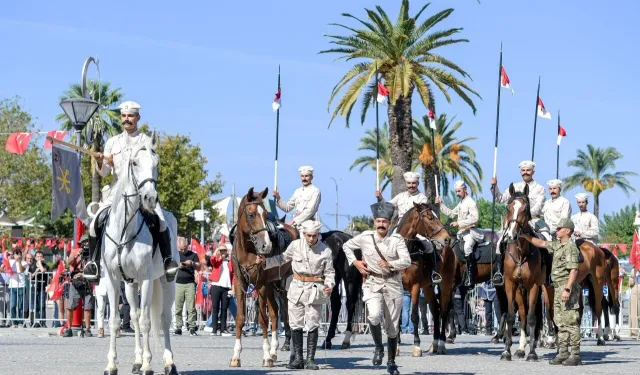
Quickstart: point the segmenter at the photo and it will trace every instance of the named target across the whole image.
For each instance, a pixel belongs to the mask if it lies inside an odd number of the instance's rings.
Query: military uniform
[[[342,247],[350,265],[356,261],[354,250],[361,249],[363,258],[370,272],[363,285],[363,300],[366,305],[370,327],[376,347],[376,351],[374,355],[374,365],[381,365],[384,354],[381,333],[381,315],[384,314],[384,326],[388,339],[388,371],[393,374],[397,373],[397,367],[395,363],[395,357],[397,345],[398,323],[402,307],[402,278],[399,271],[408,268],[411,264],[410,256],[404,240],[400,235],[391,234],[381,238],[376,231],[367,230],[346,242]],[[372,205],[373,217],[391,219],[395,207],[387,201]],[[383,268],[377,263],[382,260],[389,262],[390,268]]]
[[[448,217],[457,217],[457,221],[459,230],[457,234],[457,238],[464,241],[464,252],[467,264],[467,273],[468,277],[466,282],[467,286],[472,286],[475,279],[474,275],[475,259],[473,255],[473,249],[476,243],[484,239],[484,235],[475,228],[479,218],[478,208],[476,203],[468,194],[453,209],[449,209],[444,203],[440,203],[440,209],[442,213]],[[461,180],[456,183],[456,188],[467,187]]]
[[[597,245],[599,232],[599,221],[593,214],[585,210],[584,212],[580,212],[572,216],[571,218],[575,226],[575,232],[579,232],[581,236],[574,236],[577,238],[583,239]],[[575,198],[578,203],[582,201],[588,204],[588,194],[584,193],[576,193]]]
[[[570,218],[572,210],[571,205],[569,200],[562,196],[558,196],[557,198],[551,200],[547,200],[544,205],[542,210],[544,217],[544,221],[549,227],[552,236],[555,236],[555,233],[559,220],[563,218]]]
[[[580,336],[579,299],[581,296],[581,288],[577,281],[573,284],[570,291],[569,299],[565,302],[561,301],[562,294],[567,285],[571,271],[578,268],[578,262],[579,250],[575,244],[569,240],[563,244],[560,240],[555,240],[547,243],[548,252],[554,255],[552,267],[552,276],[554,283],[555,290],[554,301],[554,321],[559,330],[558,337],[559,352],[557,358],[551,361],[552,364],[560,364],[570,357],[568,347],[571,346],[571,356],[576,357],[579,361],[580,353]],[[559,222],[559,227],[568,227],[573,228],[573,223],[568,219],[564,219]]]
[[[309,246],[305,237],[293,241],[282,254],[266,258],[265,269],[276,267],[288,262],[291,262],[294,275],[287,292],[289,321],[294,341],[294,351],[299,363],[291,368],[301,368],[302,360],[302,333],[304,328],[308,331],[307,346],[307,362],[304,368],[311,369],[315,364],[314,360],[322,305],[326,303],[328,299],[324,294],[324,287],[333,288],[335,284],[335,272],[333,267],[332,250],[323,242],[318,239],[315,245]],[[306,221],[302,226],[304,233],[317,234],[323,224],[315,221]],[[299,353],[295,352],[299,346]]]
[[[293,219],[294,225],[297,229],[301,228],[302,223],[308,220],[315,220],[321,199],[321,194],[319,189],[311,183],[309,185],[300,187],[295,190],[291,198],[287,201],[277,200],[276,204],[282,211],[289,212],[295,209],[295,214]],[[310,166],[303,166],[299,168],[299,172],[313,174],[314,169]]]

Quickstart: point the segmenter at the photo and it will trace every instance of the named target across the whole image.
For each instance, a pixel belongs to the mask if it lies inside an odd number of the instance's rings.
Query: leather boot
[[[500,259],[497,264],[498,270],[493,276],[492,279],[492,283],[496,286],[500,286],[504,285],[504,280],[503,276],[504,268],[503,266],[504,262],[504,253],[502,253],[502,248],[501,250],[501,254]]]
[[[580,348],[579,343],[577,346],[573,346],[571,352],[571,354],[563,363],[564,366],[578,366],[582,365],[582,363],[580,355]]]
[[[387,368],[387,372],[392,375],[399,375],[398,367],[395,363],[395,357],[397,349],[398,337],[393,338],[388,338],[388,355]]]
[[[171,241],[168,228],[164,231],[159,233],[157,241],[164,264],[166,280],[170,282],[174,280],[179,267],[175,260],[172,257],[172,252]]]
[[[432,260],[433,266],[431,275],[431,279],[433,284],[440,284],[442,280],[442,276],[437,272],[437,256],[435,248],[434,247],[432,254]]]
[[[557,355],[551,360],[549,362],[550,365],[560,365],[564,363],[569,357],[569,354],[568,349],[566,343],[559,343],[558,350],[559,350]]]
[[[310,370],[318,370],[319,368],[315,362],[315,354],[317,346],[318,334],[318,328],[317,328],[307,334],[307,357],[304,368]]]
[[[101,261],[101,249],[98,249],[98,237],[89,236],[89,259],[84,268],[83,271],[84,278],[88,281],[92,283],[98,283],[100,278],[100,274],[99,265]]]
[[[370,324],[370,328],[373,339],[375,346],[374,356],[372,361],[374,366],[380,366],[384,357],[384,348],[382,342],[382,333],[380,324],[376,325]]]
[[[468,288],[473,288],[475,285],[475,258],[473,254],[473,253],[465,257],[466,261],[467,275],[468,276],[466,281],[465,284]]]
[[[304,369],[303,350],[303,333],[302,329],[296,329],[292,331],[292,339],[294,350],[294,359],[287,366],[288,369]]]

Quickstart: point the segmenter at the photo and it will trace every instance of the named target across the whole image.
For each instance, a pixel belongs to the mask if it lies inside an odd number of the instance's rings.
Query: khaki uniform
[[[575,232],[580,232],[580,237],[576,237],[582,239],[592,242],[595,246],[597,244],[599,232],[599,223],[597,218],[592,213],[588,212],[580,212],[570,217],[574,223],[575,227]]]
[[[428,204],[428,199],[423,193],[419,192],[412,194],[406,191],[396,195],[394,198],[388,201],[396,206],[396,213],[398,217],[398,221],[402,220],[407,211],[414,207],[414,203],[423,204]]]
[[[476,243],[484,239],[484,235],[476,229],[479,216],[477,205],[475,201],[468,195],[454,208],[450,209],[442,203],[440,205],[441,212],[448,217],[457,217],[457,219],[459,230],[457,234],[458,239],[464,240],[464,250],[465,256],[469,256],[471,254]]]
[[[288,201],[278,200],[276,204],[281,209],[286,212],[289,212],[295,209],[295,215],[293,219],[295,226],[299,228],[302,223],[308,220],[315,220],[321,199],[321,194],[319,189],[313,184],[297,188],[292,196]]]
[[[350,266],[356,260],[354,249],[361,249],[368,268],[372,274],[368,275],[363,285],[363,300],[367,306],[369,324],[380,325],[382,312],[384,315],[384,328],[388,337],[393,338],[397,337],[398,331],[398,323],[402,308],[402,279],[399,271],[408,268],[411,264],[410,256],[403,238],[397,234],[389,235],[384,238],[380,238],[376,231],[367,230],[346,242],[342,247]],[[376,250],[376,245],[386,260],[391,265],[391,270],[382,268],[377,264],[382,259]]]
[[[329,298],[324,296],[324,287],[333,288],[335,284],[335,272],[333,266],[332,251],[325,243],[319,240],[313,247],[309,246],[304,238],[293,241],[282,254],[266,258],[265,269],[276,267],[291,261],[294,274],[309,277],[316,277],[324,280],[324,283],[303,281],[293,278],[287,292],[290,328],[294,330],[306,328],[307,331],[312,331],[319,326],[322,305],[326,303]]]
[[[138,130],[130,135],[125,131],[113,137],[106,142],[103,155],[113,157],[113,167],[104,160],[100,169],[96,163],[96,170],[103,178],[111,174],[114,176],[114,183],[107,185],[102,189],[102,201],[98,210],[90,226],[90,232],[92,236],[95,236],[93,221],[97,217],[99,212],[110,206],[113,202],[113,188],[117,182],[120,175],[125,173],[133,148],[137,147],[151,141],[150,137]],[[164,217],[160,203],[156,205],[155,212],[160,219],[160,231],[163,232],[166,228]]]
[[[549,226],[552,235],[555,235],[556,230],[558,222],[562,218],[570,218],[572,210],[570,201],[564,197],[560,196],[555,199],[547,200],[544,204],[542,211],[544,218],[545,223]]]
[[[559,330],[558,335],[558,340],[560,345],[566,347],[571,346],[573,351],[579,354],[580,340],[579,299],[581,296],[581,287],[575,282],[570,293],[569,298],[567,302],[563,302],[561,298],[563,291],[567,284],[571,270],[578,268],[578,258],[579,250],[575,244],[571,240],[563,244],[558,240],[556,240],[547,244],[549,253],[554,255],[552,269],[552,278],[554,282],[555,291],[554,300],[554,321]]]

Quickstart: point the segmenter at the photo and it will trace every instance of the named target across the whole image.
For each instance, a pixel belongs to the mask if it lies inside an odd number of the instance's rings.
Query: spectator
[[[499,325],[500,321],[501,313],[499,302],[496,294],[496,290],[491,282],[484,282],[478,292],[484,302],[484,310],[486,322],[486,335],[493,335],[494,325],[494,312],[495,314],[495,320]]]
[[[199,267],[198,256],[193,252],[187,248],[187,240],[183,237],[178,237],[178,244],[180,255],[180,262],[176,280],[175,315],[175,329],[174,334],[181,335],[182,333],[183,320],[182,315],[183,307],[186,301],[188,315],[187,320],[187,329],[189,329],[191,336],[196,336],[197,325],[196,324],[196,317],[195,296],[196,292],[195,273],[195,269]]]
[[[629,301],[629,319],[630,337],[634,338],[638,336],[638,328],[639,318],[638,314],[640,293],[640,274],[639,270],[634,267],[631,272],[629,280],[629,285],[631,289]]]
[[[411,301],[411,297],[408,291],[403,288],[402,301],[401,329],[401,333],[408,334],[413,333],[413,326],[410,319],[411,315],[411,308],[412,304]]]
[[[46,328],[46,304],[47,298],[46,287],[49,281],[48,273],[50,270],[44,260],[44,253],[39,250],[35,252],[35,262],[31,265],[29,270],[33,286],[30,291],[31,295],[32,306],[35,308],[35,313],[34,328],[39,328],[41,327]]]
[[[25,277],[25,271],[27,264],[22,258],[22,251],[17,247],[17,243],[13,242],[13,248],[12,259],[8,260],[13,273],[10,278],[8,287],[10,295],[10,312],[13,328],[17,328],[24,315],[24,299]]]
[[[96,325],[98,329],[98,338],[105,338],[104,327],[106,307],[108,303],[107,286],[107,282],[109,282],[106,277],[101,277],[98,285],[95,289],[95,297],[97,301],[96,321]],[[102,265],[100,265],[102,273],[104,273],[104,269]],[[110,334],[116,334],[114,331]]]
[[[120,332],[127,333],[133,333],[136,332],[132,329],[130,324],[131,320],[131,312],[130,305],[126,296],[125,285],[124,281],[121,281],[120,284],[120,312],[122,321],[122,325],[120,329]],[[119,336],[119,332],[117,332],[116,331],[116,336]]]
[[[225,242],[220,242],[211,259],[212,271],[210,277],[212,284],[211,294],[212,306],[212,335],[232,336],[227,330],[227,311],[229,307],[230,292],[234,277],[231,262],[228,256],[228,250]],[[220,316],[220,331],[218,334],[218,313]]]
[[[81,299],[83,300],[84,322],[84,336],[89,337],[93,336],[90,330],[91,322],[91,317],[94,306],[94,301],[89,284],[84,278],[82,271],[84,267],[84,256],[82,249],[76,249],[70,256],[67,261],[67,266],[70,271],[70,282],[68,288],[68,295],[65,304],[66,308],[67,328],[63,333],[63,337],[73,337],[72,326],[73,312],[78,306]],[[88,246],[88,238],[84,235],[79,243],[83,247]]]
[[[455,290],[454,301],[454,308],[457,320],[457,334],[464,335],[469,335],[465,314],[465,306],[466,294],[467,290],[466,287],[457,286]]]
[[[25,276],[25,285],[23,295],[24,295],[23,302],[23,307],[24,315],[21,317],[24,318],[23,325],[24,328],[30,328],[33,321],[34,316],[34,308],[35,304],[34,297],[34,285],[32,285],[30,271],[31,267],[34,263],[34,255],[30,253],[27,247],[25,247],[24,254],[24,259],[26,264],[24,272]]]

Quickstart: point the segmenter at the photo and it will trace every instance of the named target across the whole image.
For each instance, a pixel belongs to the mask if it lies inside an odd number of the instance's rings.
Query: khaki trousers
[[[631,290],[630,298],[629,315],[629,319],[630,337],[634,338],[637,337],[639,324],[638,319],[638,312],[639,306],[638,304],[640,296],[640,285],[635,285]]]

